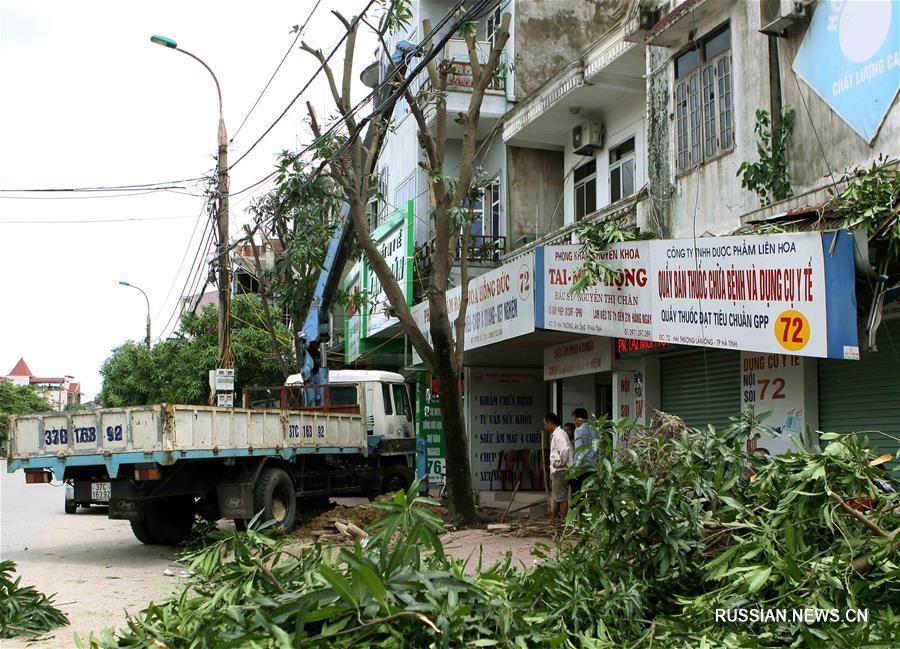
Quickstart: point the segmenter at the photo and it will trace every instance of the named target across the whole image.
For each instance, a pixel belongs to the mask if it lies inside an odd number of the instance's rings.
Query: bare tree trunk
[[[454,120],[464,128],[459,177],[454,181],[446,176],[444,168],[447,110],[445,91],[452,66],[447,60],[438,66],[433,59],[433,44],[431,40],[421,45],[421,56],[428,57],[426,70],[432,89],[421,100],[406,88],[405,97],[418,127],[418,139],[426,159],[422,164],[428,173],[430,188],[434,196],[434,258],[427,289],[429,308],[431,341],[420,331],[397,281],[372,238],[366,218],[366,207],[370,197],[370,178],[374,172],[381,143],[388,130],[390,117],[378,114],[368,117],[367,143],[364,147],[355,131],[359,122],[351,108],[352,55],[361,16],[349,20],[333,11],[348,31],[342,78],[339,84],[322,51],[303,43],[299,46],[317,59],[323,68],[334,103],[350,137],[349,148],[340,157],[329,157],[329,173],[346,193],[356,238],[411,344],[440,383],[442,426],[445,443],[451,514],[463,523],[476,521],[466,428],[460,384],[465,348],[464,332],[468,270],[465,260],[469,238],[468,225],[457,222],[453,217],[470,195],[476,170],[474,162],[481,104],[500,61],[509,33],[510,14],[504,14],[487,62],[480,64],[473,34],[465,33],[473,79],[468,110]],[[453,323],[449,317],[446,296],[460,243],[463,257],[461,261],[463,301],[459,315]],[[318,141],[323,136],[312,107],[307,103],[311,128]],[[383,33],[374,28],[388,61],[393,60]],[[433,100],[434,114],[433,129],[426,117],[426,104]],[[423,22],[423,33],[431,33],[431,24],[427,20]]]
[[[468,439],[462,397],[460,390],[460,375],[450,357],[439,353],[437,365],[434,369],[439,383],[439,393],[441,412],[441,426],[445,443],[446,477],[450,510],[454,518],[464,522],[472,522],[476,520]],[[435,340],[437,347],[442,346]]]

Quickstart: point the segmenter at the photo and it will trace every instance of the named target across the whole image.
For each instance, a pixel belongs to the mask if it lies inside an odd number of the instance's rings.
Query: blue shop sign
[[[793,70],[858,134],[871,145],[900,87],[900,3],[896,0],[823,0],[818,3],[815,13],[793,64]]]

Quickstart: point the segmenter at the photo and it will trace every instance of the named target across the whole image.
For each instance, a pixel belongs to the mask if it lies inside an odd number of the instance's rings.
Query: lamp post
[[[146,329],[146,334],[145,341],[146,347],[149,351],[151,347],[151,320],[149,299],[144,290],[126,281],[119,281],[119,284],[125,286],[133,288],[141,292],[145,299],[147,308]]]
[[[223,117],[221,89],[218,80],[210,67],[201,58],[179,47],[175,40],[159,35],[153,35],[150,39],[152,43],[181,52],[200,63],[211,74],[217,90],[219,109],[218,134],[218,210],[217,219],[218,241],[218,276],[219,292],[218,315],[218,340],[219,356],[217,364],[219,368],[233,368],[233,361],[230,326],[230,309],[231,287],[230,257],[228,253],[229,227],[228,211],[229,207],[229,185],[227,155],[227,133]]]

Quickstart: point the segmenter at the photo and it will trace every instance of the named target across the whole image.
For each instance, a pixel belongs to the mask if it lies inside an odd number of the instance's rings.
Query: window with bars
[[[726,24],[694,43],[690,49],[675,57],[676,170],[680,172],[687,170],[734,148],[732,70],[730,26]]]
[[[590,161],[577,168],[574,172],[575,216],[576,222],[582,219],[586,216],[596,211],[597,207],[596,200],[597,194],[596,161],[593,157]]]

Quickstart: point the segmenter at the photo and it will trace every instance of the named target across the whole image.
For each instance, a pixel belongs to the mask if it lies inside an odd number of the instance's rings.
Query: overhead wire
[[[67,192],[71,193],[90,192],[122,191],[148,189],[185,189],[179,184],[205,180],[204,176],[191,178],[150,183],[142,183],[125,185],[103,186],[94,186],[63,188],[0,188],[0,193],[60,193]]]
[[[255,148],[275,127],[284,117],[297,101],[306,91],[312,84],[317,77],[325,68],[328,64],[330,60],[336,53],[344,41],[349,37],[350,31],[348,30],[324,59],[310,78],[302,87],[281,113],[265,131],[254,141],[252,145],[239,156],[229,167],[229,170],[233,168],[251,153]],[[375,4],[376,0],[370,0],[360,14],[351,21],[351,23],[357,21]]]
[[[321,4],[321,0],[317,0],[315,4],[302,25],[298,30],[296,35],[290,46],[286,50],[284,55],[248,112],[238,127],[234,134],[230,139],[231,143],[236,138],[258,105],[263,96],[267,90],[301,37],[311,19]]]
[[[0,220],[0,224],[19,225],[55,224],[64,225],[102,223],[131,222],[152,222],[194,218],[196,215],[177,215],[175,216],[149,217],[131,217],[100,219],[75,219],[71,220],[61,219],[44,219],[40,220],[36,219],[22,220]]]
[[[382,105],[389,105],[401,97],[412,83],[425,69],[428,63],[440,53],[460,25],[486,8],[499,5],[501,0],[481,0],[476,5],[467,10],[437,43],[433,44],[428,56],[422,58],[413,70],[409,72]],[[291,160],[297,160],[334,133],[337,129],[346,124],[348,119],[353,116],[374,97],[379,90],[396,82],[389,77],[380,83],[345,115],[340,116],[327,130],[300,151],[291,156]],[[341,157],[351,145],[360,132],[379,111],[376,109],[360,121],[333,155],[323,160],[302,187],[307,187],[317,180],[321,172],[327,165]],[[452,9],[444,15],[438,23],[420,42],[424,44],[433,38],[462,6],[465,0],[458,0]],[[233,197],[265,182],[279,173],[278,169],[260,180],[236,192],[230,193]],[[258,231],[262,224],[258,221],[248,237]],[[238,243],[234,243],[229,249],[233,249]]]
[[[168,188],[160,188],[158,189],[149,189],[124,193],[100,192],[89,192],[88,195],[77,195],[73,196],[59,195],[51,195],[47,196],[39,195],[28,195],[22,196],[4,195],[0,195],[0,199],[11,200],[88,200],[120,198],[151,194],[167,193],[197,197],[202,195],[191,192]]]
[[[160,329],[160,333],[155,340],[160,340],[174,320],[176,327],[184,308],[184,298],[189,297],[200,283],[198,277],[202,277],[206,264],[206,259],[210,253],[214,232],[212,225],[212,219],[207,219],[192,261],[181,291],[181,298],[171,312],[164,326]],[[207,201],[204,205],[204,210],[208,213],[209,205]]]
[[[170,297],[184,266],[193,241],[202,218],[206,209],[205,201],[199,211],[192,230],[181,259],[168,290],[154,318],[156,320],[158,320]],[[203,235],[201,233],[201,240]]]

